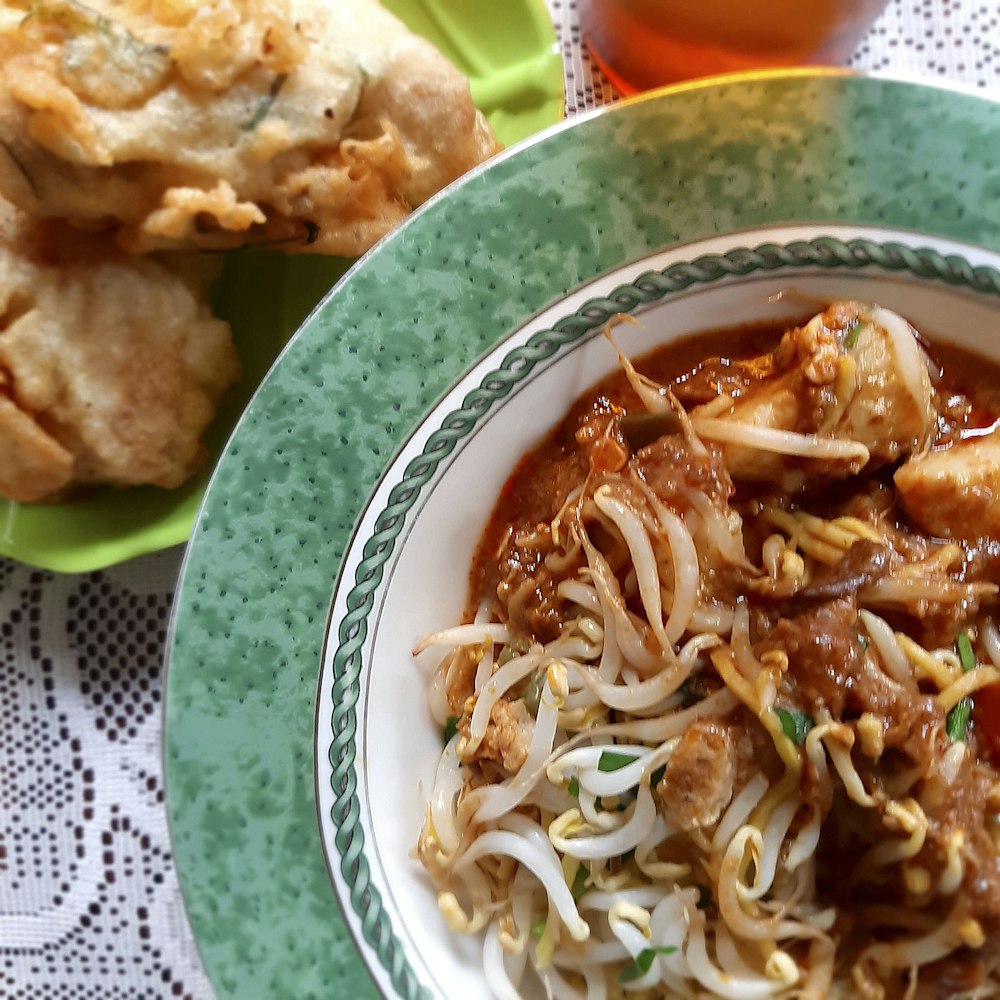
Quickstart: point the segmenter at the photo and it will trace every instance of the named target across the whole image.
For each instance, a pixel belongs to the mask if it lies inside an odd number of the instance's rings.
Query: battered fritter
[[[216,273],[216,262],[202,257],[170,259],[127,257],[108,236],[81,233],[60,222],[34,220],[0,199],[0,495],[21,503],[58,498],[76,484],[99,483],[177,487],[199,467],[206,455],[202,437],[223,392],[238,376],[238,360],[228,324],[212,316],[206,300],[207,286]]]
[[[496,139],[472,102],[467,81],[445,58],[372,0],[92,0],[87,6],[72,0],[0,1],[0,192],[32,214],[113,230],[121,246],[131,252],[266,245],[289,251],[353,256],[362,252],[437,190],[497,150]]]

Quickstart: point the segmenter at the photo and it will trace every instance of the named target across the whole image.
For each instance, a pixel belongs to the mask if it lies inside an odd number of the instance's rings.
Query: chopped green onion
[[[540,940],[544,933],[547,923],[547,916],[543,916],[534,921],[531,927],[530,932],[532,938],[537,941]]]
[[[951,742],[963,741],[966,735],[970,718],[973,700],[968,696],[957,703],[948,714],[946,720],[946,732]],[[958,633],[956,640],[956,649],[963,672],[968,672],[977,666],[976,658],[968,634],[963,630]]]
[[[444,729],[444,742],[447,747],[456,734],[460,717],[456,715],[452,715],[447,718]]]
[[[579,798],[580,788],[578,777],[572,777],[569,782],[567,790],[570,795],[575,798]]]
[[[783,731],[787,738],[797,745],[803,744],[809,731],[814,727],[814,721],[807,714],[797,709],[788,709],[777,707],[775,711],[781,723]]]
[[[546,670],[537,670],[530,677],[523,695],[523,700],[527,709],[533,716],[537,715],[546,678]]]
[[[650,969],[656,955],[667,955],[675,953],[677,949],[673,946],[660,946],[652,948],[647,948],[640,951],[631,964],[619,972],[617,978],[620,984],[638,979],[645,975]]]
[[[619,770],[627,766],[635,761],[637,756],[607,750],[602,752],[598,762],[598,770],[605,773]]]
[[[956,641],[956,648],[963,672],[968,672],[976,667],[977,663],[975,655],[968,635],[964,630],[959,632]]]
[[[251,118],[241,124],[240,128],[244,131],[254,131],[269,113],[287,79],[287,74],[283,73],[275,76],[272,82],[267,95],[262,98]]]
[[[855,347],[859,339],[863,324],[860,319],[855,319],[846,332],[844,342],[845,349],[851,349]]]
[[[966,697],[957,703],[948,714],[946,720],[946,732],[951,742],[964,741],[970,717],[972,705],[972,698]]]
[[[588,868],[582,863],[580,863],[574,878],[571,891],[574,901],[578,901],[587,891],[586,881],[590,873]]]

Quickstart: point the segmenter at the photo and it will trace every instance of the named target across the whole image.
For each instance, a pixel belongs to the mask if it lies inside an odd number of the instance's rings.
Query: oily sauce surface
[[[552,520],[570,491],[586,477],[587,464],[574,436],[581,423],[590,416],[620,411],[639,412],[644,410],[622,371],[616,370],[581,395],[555,429],[522,457],[505,483],[480,538],[470,572],[466,618],[471,620],[480,601],[492,599],[497,583],[497,554],[511,529]],[[680,339],[633,360],[636,370],[671,389],[687,409],[706,402],[721,392],[734,392],[772,372],[766,358],[794,322],[785,320],[779,323],[745,324],[702,332]],[[921,337],[934,366],[932,371],[940,417],[938,439],[941,443],[977,428],[987,428],[1000,419],[1000,364],[942,339]]]

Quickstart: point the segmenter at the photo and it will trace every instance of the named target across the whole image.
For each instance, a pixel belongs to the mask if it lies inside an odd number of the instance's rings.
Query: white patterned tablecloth
[[[161,766],[162,656],[174,585],[183,551],[175,549],[101,572],[63,577],[0,560],[0,997],[15,1000],[129,1000],[166,997],[211,998],[213,993],[186,920],[170,853]],[[853,68],[956,82],[1000,92],[1000,0],[894,0],[849,62]],[[593,67],[581,42],[575,0],[549,0],[566,67],[566,111],[571,115],[614,100],[618,95]]]

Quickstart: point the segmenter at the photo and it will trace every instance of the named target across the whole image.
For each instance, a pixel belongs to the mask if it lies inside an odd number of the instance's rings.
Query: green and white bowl
[[[794,72],[721,79],[660,92],[571,122],[509,151],[429,204],[349,271],[294,338],[242,417],[211,482],[186,559],[172,629],[166,712],[166,763],[173,844],[186,904],[213,983],[222,997],[399,996],[485,995],[476,943],[457,941],[446,932],[429,883],[411,857],[441,740],[425,707],[423,676],[409,655],[414,639],[460,614],[473,543],[506,473],[581,391],[615,362],[596,330],[613,311],[636,311],[641,326],[619,329],[622,346],[634,355],[673,335],[805,310],[769,294],[788,287],[826,299],[850,295],[879,300],[933,334],[996,353],[1000,248],[1000,105],[977,94],[829,72]]]
[[[905,315],[919,331],[1000,358],[1000,255],[900,232],[810,226],[752,231],[676,248],[615,270],[547,309],[491,351],[444,396],[401,449],[371,499],[344,559],[332,609],[320,682],[316,737],[317,797],[324,847],[348,920],[374,977],[387,996],[448,998],[458,982],[467,1000],[489,1000],[481,962],[482,939],[458,939],[448,931],[429,878],[412,857],[441,750],[441,733],[426,707],[428,672],[434,652],[415,662],[410,652],[426,634],[458,623],[467,601],[469,572],[480,534],[505,481],[524,452],[560,422],[580,393],[617,367],[617,357],[601,330],[618,313],[632,313],[640,323],[616,327],[615,340],[632,357],[691,334],[747,323],[798,322],[836,298],[875,301]]]

